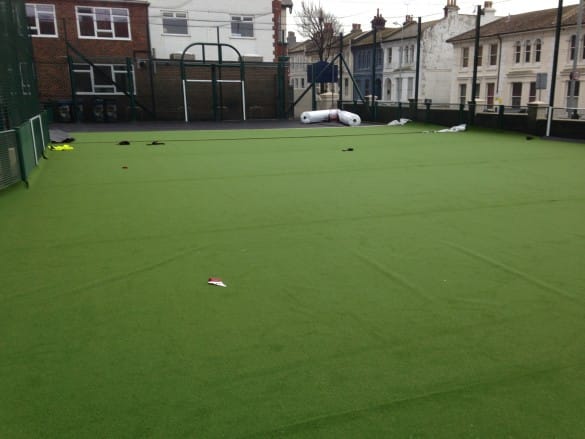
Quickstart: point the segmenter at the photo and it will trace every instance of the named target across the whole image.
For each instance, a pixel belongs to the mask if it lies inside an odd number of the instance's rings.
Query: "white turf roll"
[[[332,110],[328,110],[306,111],[301,114],[300,119],[302,123],[313,123],[339,120],[342,123],[349,126],[356,126],[361,124],[361,118],[356,114],[341,110],[334,109]]]
[[[338,117],[340,122],[346,125],[351,126],[357,126],[361,124],[361,118],[356,114],[347,111],[339,110],[338,111]]]
[[[315,111],[306,111],[301,114],[300,118],[302,123],[311,123],[324,122],[332,120],[337,120],[338,118],[337,114],[339,110],[319,110]]]

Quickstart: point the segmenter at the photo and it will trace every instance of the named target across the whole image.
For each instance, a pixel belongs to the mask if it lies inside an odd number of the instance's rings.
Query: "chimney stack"
[[[444,16],[446,17],[452,14],[457,15],[460,8],[456,5],[456,0],[447,0],[447,4],[444,8]]]
[[[296,42],[296,37],[295,32],[292,31],[288,31],[287,42],[287,44],[295,44]]]
[[[359,23],[353,23],[351,32],[361,32],[361,24]]]
[[[493,6],[493,2],[491,1],[485,1],[484,4],[484,16],[489,17],[495,17],[495,13],[496,11],[494,7]]]
[[[385,28],[385,25],[386,21],[383,17],[379,12],[379,9],[377,9],[377,13],[376,15],[371,22],[373,31],[374,30],[381,30]]]

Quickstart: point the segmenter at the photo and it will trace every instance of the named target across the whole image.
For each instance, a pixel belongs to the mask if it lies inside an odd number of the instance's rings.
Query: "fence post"
[[[133,67],[131,58],[127,57],[126,60],[127,79],[128,87],[128,91],[130,95],[131,117],[131,121],[136,121],[136,108],[134,84],[133,79],[133,75],[132,73]]]
[[[287,56],[280,56],[278,63],[277,76],[278,86],[277,109],[277,118],[282,119],[286,117],[286,95],[287,97],[286,90],[288,82],[286,80],[286,64],[290,58]]]
[[[464,103],[460,103],[459,108],[459,123],[464,123],[465,121],[464,113],[465,109],[465,105]]]
[[[425,121],[426,123],[430,123],[431,117],[431,103],[429,102],[425,102],[426,111],[425,114]]]
[[[498,110],[498,128],[503,129],[504,125],[504,120],[505,106],[503,105],[499,105]]]

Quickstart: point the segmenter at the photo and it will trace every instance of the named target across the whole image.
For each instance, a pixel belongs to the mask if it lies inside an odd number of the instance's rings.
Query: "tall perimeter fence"
[[[46,112],[42,111],[39,102],[36,77],[34,65],[32,44],[28,31],[23,1],[0,0],[0,35],[2,36],[0,48],[0,111],[0,190],[22,181],[27,182],[32,171],[44,156],[45,147],[49,143],[48,118]]]

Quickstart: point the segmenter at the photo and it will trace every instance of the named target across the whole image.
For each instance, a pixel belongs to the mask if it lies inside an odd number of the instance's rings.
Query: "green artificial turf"
[[[582,437],[585,431],[585,268],[585,146],[526,138],[522,135],[476,131],[460,133],[420,133],[428,127],[409,125],[402,127],[317,128],[286,130],[75,133],[75,151],[49,151],[28,190],[21,186],[0,193],[0,438],[242,438],[246,437],[343,438],[504,438]],[[210,276],[222,278],[228,288],[207,285]],[[147,146],[155,138],[166,145]],[[116,145],[121,140],[130,140],[131,146]]]

